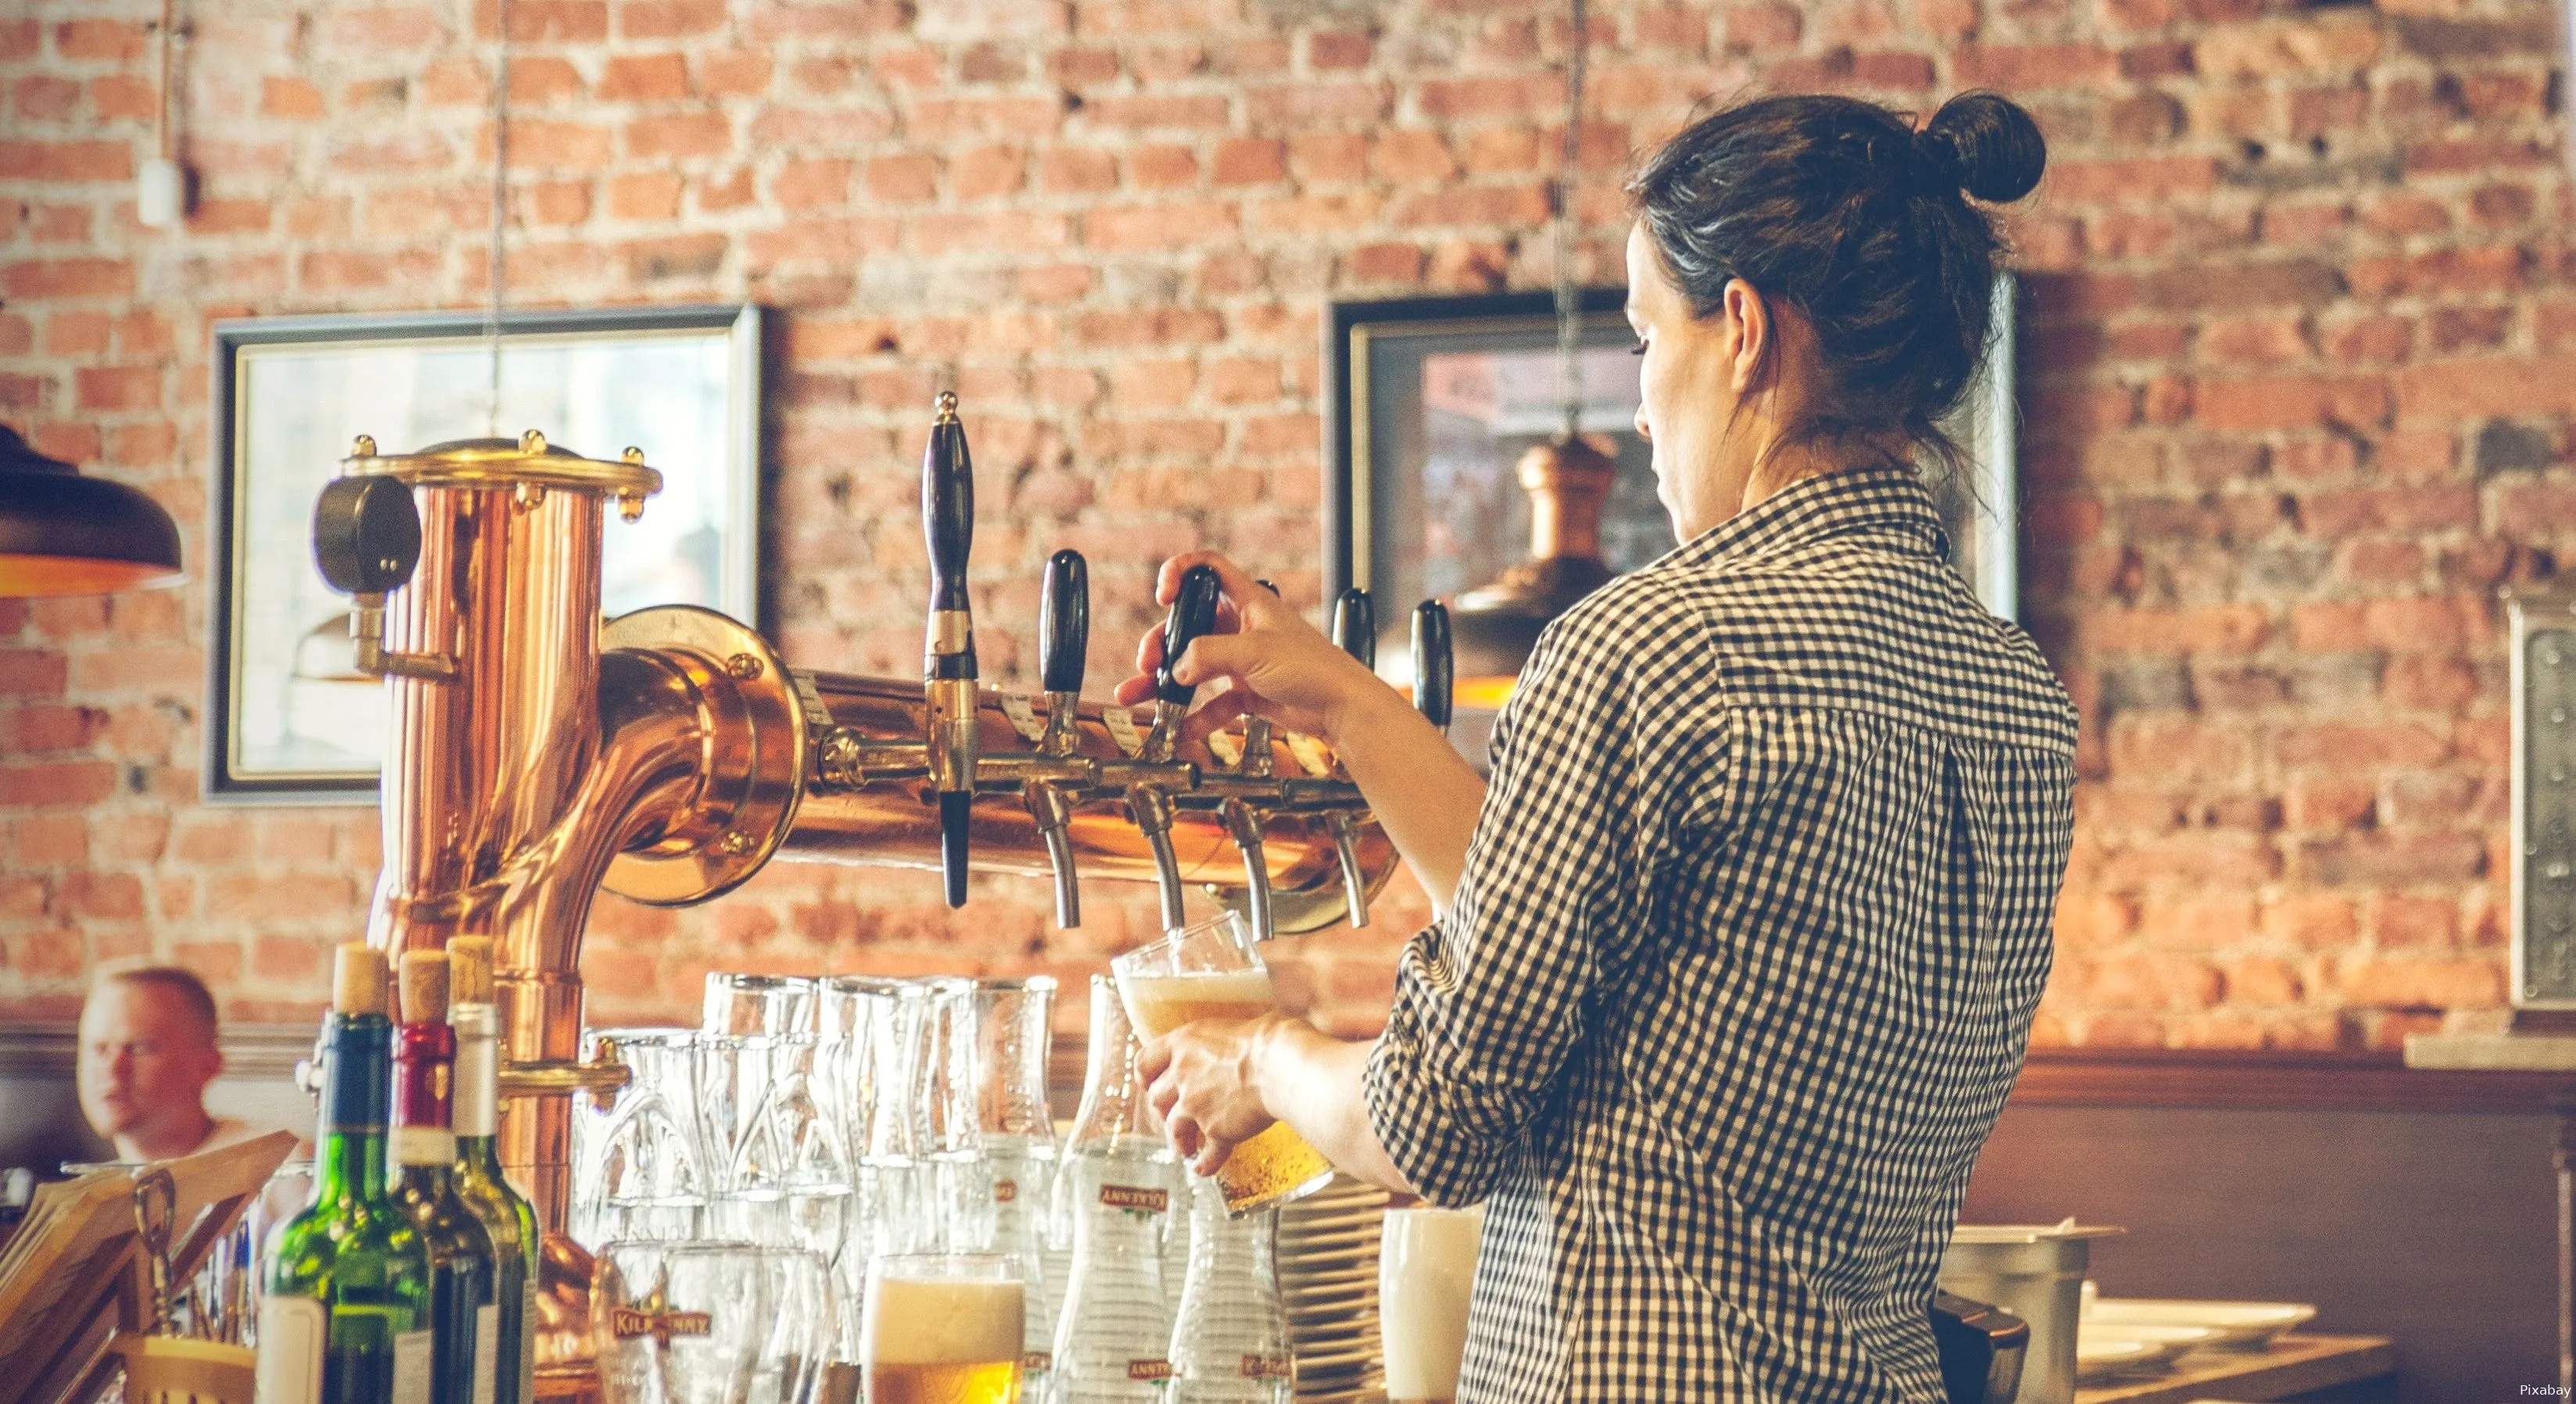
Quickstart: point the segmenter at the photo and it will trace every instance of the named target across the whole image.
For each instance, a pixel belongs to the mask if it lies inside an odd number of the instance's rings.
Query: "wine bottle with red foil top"
[[[449,967],[446,952],[413,950],[402,954],[399,970],[402,1021],[395,1030],[393,1058],[393,1198],[420,1234],[430,1269],[433,1356],[431,1404],[494,1404],[497,1386],[498,1309],[495,1294],[496,1261],[491,1237],[454,1189],[456,1142],[451,1116],[456,1038],[448,1021]]]
[[[255,1379],[257,1404],[432,1404],[431,1272],[420,1234],[388,1194],[385,1162],[391,1023],[387,1016],[386,966],[381,953],[361,943],[340,947],[335,962],[333,1006],[324,1023],[321,1052],[322,1088],[312,1199],[272,1235],[266,1248]]]
[[[494,992],[491,938],[460,935],[450,941],[450,1022],[457,1040],[453,1122],[456,1134],[455,1186],[458,1196],[483,1224],[494,1249],[498,1335],[495,1348],[497,1404],[527,1404],[534,1399],[535,1294],[540,1236],[532,1204],[508,1183],[500,1162],[497,1136],[499,1024]]]

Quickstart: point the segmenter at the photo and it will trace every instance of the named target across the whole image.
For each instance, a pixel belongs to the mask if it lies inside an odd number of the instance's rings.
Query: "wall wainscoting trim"
[[[2053,1048],[2033,1050],[2011,1098],[2013,1106],[2082,1106],[2543,1115],[2557,1110],[2561,1099],[2576,1098],[2576,1079],[2538,1073],[2408,1069],[2396,1053]],[[290,1079],[297,1063],[311,1055],[315,1032],[308,1026],[252,1025],[227,1028],[221,1036],[228,1080]],[[0,1024],[0,1076],[72,1078],[76,1057],[76,1030],[69,1022]],[[1085,1048],[1079,1039],[1058,1037],[1050,1058],[1050,1083],[1068,1116],[1085,1078]]]
[[[2408,1069],[2397,1052],[2344,1053],[2234,1050],[2132,1050],[2053,1048],[2032,1050],[2010,1102],[2015,1106],[2070,1106],[2531,1115],[2552,1113],[2576,1088],[2576,1079],[2541,1073]]]
[[[224,1077],[235,1080],[290,1079],[297,1063],[311,1055],[317,1035],[314,1026],[244,1025],[223,1028],[217,1041],[226,1061]],[[39,1077],[55,1074],[67,1080],[74,1076],[77,1053],[77,1026],[69,1021],[0,1023],[0,1076]]]

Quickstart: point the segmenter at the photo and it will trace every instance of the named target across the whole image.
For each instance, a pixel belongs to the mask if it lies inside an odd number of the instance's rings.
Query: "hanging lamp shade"
[[[0,597],[82,595],[172,584],[183,578],[179,532],[169,513],[145,493],[123,484],[81,475],[73,467],[35,452],[15,430],[0,424]]]
[[[1457,701],[1465,707],[1500,708],[1546,624],[1614,577],[1601,555],[1600,531],[1604,505],[1616,479],[1616,460],[1591,437],[1574,433],[1531,446],[1516,464],[1515,477],[1531,501],[1531,558],[1509,567],[1494,581],[1459,596],[1452,611]]]

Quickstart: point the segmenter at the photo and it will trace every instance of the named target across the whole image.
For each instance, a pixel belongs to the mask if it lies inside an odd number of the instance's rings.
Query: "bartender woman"
[[[1403,951],[1386,1031],[1373,1042],[1343,1042],[1287,1017],[1187,1025],[1147,1053],[1173,1137],[1202,1172],[1277,1118],[1349,1170],[1444,1205],[1487,1205],[1461,1392],[1462,1400],[1940,1401],[1928,1301],[1973,1162],[2016,1077],[2051,960],[2050,918],[2070,848],[2075,712],[2028,637],[1982,610],[1957,574],[1918,464],[1955,464],[1936,422],[1961,399],[1987,342],[1999,242],[1985,203],[2017,200],[2038,182],[2045,148],[2028,114],[1997,95],[1964,94],[1921,128],[1868,102],[1813,95],[1754,100],[1701,120],[1652,156],[1634,182],[1626,311],[1639,341],[1643,434],[1680,548],[1590,595],[1545,631],[1494,731],[1490,789],[1404,701],[1222,558],[1184,555],[1164,567],[1163,598],[1192,563],[1219,569],[1232,631],[1200,638],[1176,666],[1182,682],[1225,684],[1199,724],[1253,710],[1330,741],[1439,911]]]

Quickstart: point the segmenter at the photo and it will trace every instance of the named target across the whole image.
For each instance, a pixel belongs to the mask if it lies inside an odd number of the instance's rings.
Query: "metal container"
[[[2073,1404],[2076,1380],[2076,1352],[2081,1290],[2088,1270],[2091,1240],[2125,1232],[2117,1227],[2080,1227],[2070,1221],[2056,1226],[1959,1225],[1945,1254],[1937,1279],[1941,1291],[2000,1307],[2028,1324],[2030,1340],[2015,1404]]]

